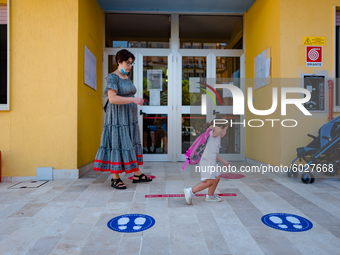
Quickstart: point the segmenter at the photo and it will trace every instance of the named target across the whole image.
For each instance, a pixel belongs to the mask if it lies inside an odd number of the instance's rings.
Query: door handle
[[[147,114],[144,112],[142,112],[142,109],[140,109],[140,115]]]
[[[215,114],[218,113],[219,115],[220,112],[215,112],[217,111],[213,110],[213,115],[217,115]]]

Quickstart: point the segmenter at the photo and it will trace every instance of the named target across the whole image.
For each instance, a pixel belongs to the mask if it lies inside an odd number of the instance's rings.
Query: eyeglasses
[[[133,63],[135,62],[125,61],[128,66],[133,66],[135,64]]]

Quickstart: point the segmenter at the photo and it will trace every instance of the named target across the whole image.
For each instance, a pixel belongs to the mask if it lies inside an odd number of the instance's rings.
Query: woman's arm
[[[125,104],[134,103],[140,105],[144,104],[143,103],[143,99],[142,98],[126,97],[118,96],[115,90],[110,89],[108,92],[109,103],[110,102],[112,104]]]

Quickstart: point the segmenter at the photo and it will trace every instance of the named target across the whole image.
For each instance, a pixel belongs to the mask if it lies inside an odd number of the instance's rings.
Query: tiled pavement
[[[203,197],[195,197],[192,205],[187,205],[184,198],[145,198],[146,194],[182,193],[185,186],[193,186],[199,182],[199,174],[186,168],[183,173],[180,168],[183,163],[161,162],[146,162],[141,171],[157,176],[151,183],[132,184],[125,174],[120,176],[129,188],[120,192],[110,187],[110,174],[91,171],[81,179],[73,181],[52,181],[38,188],[24,189],[7,189],[14,183],[0,183],[0,254],[29,254],[36,255],[43,254],[146,254],[150,255],[183,254],[316,254],[340,254],[340,179],[319,179],[313,184],[305,185],[298,179],[291,179],[275,174],[246,174],[246,178],[234,180],[221,179],[217,193],[237,193],[236,197],[223,197],[222,203],[205,203]],[[260,221],[263,215],[275,212],[293,213],[308,219],[314,224],[312,230],[296,233],[276,230],[266,226]],[[122,234],[111,230],[107,227],[107,222],[114,217],[129,213],[138,213],[150,215],[156,220],[156,224],[151,228],[142,232]],[[247,164],[246,162],[232,163],[238,166]]]

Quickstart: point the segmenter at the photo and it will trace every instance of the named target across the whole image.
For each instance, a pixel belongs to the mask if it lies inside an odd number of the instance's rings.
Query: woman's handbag
[[[103,109],[106,114],[106,110],[109,100],[107,100],[103,108]]]

